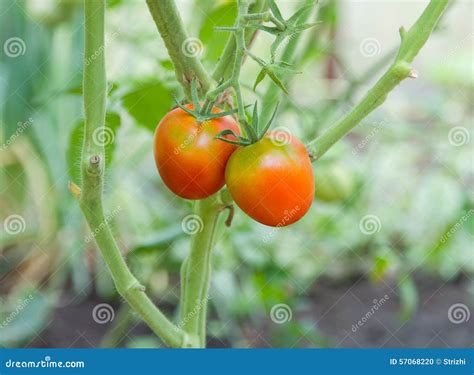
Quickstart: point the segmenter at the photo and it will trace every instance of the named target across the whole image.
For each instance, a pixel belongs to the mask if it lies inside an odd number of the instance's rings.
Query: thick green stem
[[[201,347],[205,347],[205,342],[206,334],[205,329],[206,325],[205,322],[211,271],[211,254],[214,243],[217,221],[222,207],[217,194],[196,203],[195,213],[200,223],[200,231],[193,235],[190,254],[186,260],[182,270],[184,274],[182,281],[184,284],[184,296],[181,307],[181,321],[179,324],[188,334],[199,336]]]
[[[147,0],[148,7],[168,51],[169,55],[173,62],[177,78],[184,88],[188,97],[190,93],[190,83],[195,77],[201,82],[201,92],[205,92],[208,88],[211,82],[210,77],[198,58],[203,47],[200,41],[194,38],[190,39],[186,32],[181,18],[173,0]]]
[[[191,340],[188,334],[171,323],[151,301],[144,292],[144,288],[132,274],[123,258],[112,234],[102,206],[103,180],[105,169],[105,160],[104,145],[100,142],[94,142],[94,133],[103,131],[105,120],[106,81],[104,51],[104,22],[105,0],[85,0],[85,46],[83,86],[84,108],[84,140],[81,159],[82,189],[79,200],[81,208],[100,251],[111,273],[118,292],[150,327],[167,345],[175,347],[190,346],[196,345],[196,340]]]
[[[401,43],[397,56],[394,62],[387,71],[367,93],[359,103],[341,119],[324,132],[321,136],[308,144],[308,149],[314,160],[319,159],[333,145],[342,138],[356,126],[365,117],[384,102],[388,94],[403,80],[409,77],[416,78],[416,72],[411,68],[410,64],[428,39],[438,20],[448,4],[448,0],[432,0],[428,5],[422,14],[407,33],[403,28],[400,29]]]
[[[133,322],[133,318],[132,311],[128,304],[123,304],[120,308],[114,319],[112,328],[107,332],[101,340],[100,347],[105,348],[116,348],[120,346],[125,339],[128,332]]]

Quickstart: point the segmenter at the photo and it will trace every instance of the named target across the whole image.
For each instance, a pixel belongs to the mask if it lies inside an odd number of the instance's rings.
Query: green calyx
[[[276,37],[270,48],[272,61],[273,62],[278,48],[284,40],[288,37],[290,38],[299,33],[318,24],[316,23],[305,23],[299,22],[302,16],[312,5],[305,6],[299,9],[290,17],[286,21],[282,16],[280,11],[274,0],[267,0],[267,2],[271,12],[271,20],[275,25],[275,27],[271,27],[256,23],[248,24],[247,27],[252,27],[274,35]]]
[[[215,99],[213,100],[206,99],[202,106],[199,99],[198,90],[198,84],[195,78],[191,83],[191,100],[193,105],[193,109],[191,109],[182,104],[175,97],[174,99],[178,107],[190,115],[196,118],[197,122],[200,123],[210,120],[215,119],[236,113],[237,109],[230,110],[216,113],[212,113],[212,109],[216,101]]]
[[[258,113],[258,106],[256,101],[254,105],[252,118],[250,123],[244,120],[240,122],[247,136],[245,137],[235,134],[232,130],[228,129],[222,131],[216,135],[216,138],[225,142],[242,146],[247,146],[251,144],[255,143],[262,139],[265,135],[270,127],[275,117],[278,108],[278,104],[277,104],[271,117],[269,121],[262,127],[260,127]],[[230,135],[233,139],[225,138]]]
[[[319,23],[307,23],[301,22],[302,16],[314,5],[307,5],[297,10],[292,16],[285,20],[282,16],[280,11],[274,0],[267,0],[269,10],[267,12],[251,14],[243,14],[240,16],[241,22],[234,26],[215,27],[215,31],[223,31],[236,33],[241,32],[247,28],[257,29],[275,36],[275,39],[270,48],[270,62],[267,62],[253,54],[244,46],[241,46],[246,54],[260,65],[261,70],[256,79],[253,88],[254,92],[260,82],[267,76],[286,94],[289,94],[280,77],[287,74],[296,74],[300,72],[290,68],[292,65],[283,61],[277,62],[275,59],[277,51],[286,38],[292,38],[299,33],[318,24]],[[262,22],[271,22],[273,26],[262,25]]]
[[[288,90],[278,76],[280,74],[297,74],[302,73],[290,68],[293,65],[283,61],[277,62],[272,62],[268,63],[258,57],[254,55],[249,51],[246,51],[248,55],[261,66],[261,70],[257,77],[253,86],[254,92],[259,83],[267,76],[286,94],[289,95]]]

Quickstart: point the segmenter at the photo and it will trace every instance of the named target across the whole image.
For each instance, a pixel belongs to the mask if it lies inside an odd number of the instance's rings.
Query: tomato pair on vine
[[[154,136],[154,151],[156,164],[160,175],[167,187],[177,195],[186,199],[203,199],[217,192],[226,184],[237,205],[248,215],[260,223],[271,226],[286,226],[300,219],[309,209],[314,196],[314,179],[309,156],[304,146],[298,139],[286,132],[282,142],[277,132],[267,132],[276,112],[264,128],[259,131],[257,105],[255,106],[251,125],[243,121],[243,126],[248,138],[243,137],[235,120],[229,114],[235,111],[221,112],[215,107],[203,112],[196,102],[172,110],[159,123]]]

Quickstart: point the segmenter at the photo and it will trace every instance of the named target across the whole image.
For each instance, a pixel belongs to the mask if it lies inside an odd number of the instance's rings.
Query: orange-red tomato
[[[291,224],[303,217],[310,207],[314,196],[314,178],[309,157],[304,145],[296,138],[288,134],[285,140],[279,139],[276,133],[271,132],[254,144],[240,148],[232,154],[227,164],[225,177],[228,189],[236,203],[244,212],[257,221],[265,225],[281,227]]]
[[[240,134],[238,126],[232,117],[228,116],[209,120],[199,124],[195,118],[180,108],[176,108],[165,115],[158,125],[154,137],[154,153],[156,165],[160,175],[167,187],[177,195],[186,199],[201,199],[209,196],[221,189],[224,184],[225,166],[230,155],[236,150],[236,146],[214,138],[221,130],[230,129],[236,134]],[[219,109],[213,108],[212,113],[218,113]],[[187,105],[188,108],[193,109],[193,105]]]

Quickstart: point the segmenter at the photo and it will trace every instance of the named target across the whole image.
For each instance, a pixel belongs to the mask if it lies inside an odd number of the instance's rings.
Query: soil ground
[[[310,296],[311,305],[301,316],[316,322],[320,333],[328,338],[330,347],[378,348],[383,347],[430,347],[445,348],[474,346],[474,317],[456,325],[449,318],[448,312],[451,306],[460,303],[468,307],[469,314],[473,309],[468,290],[470,283],[467,277],[458,280],[447,282],[443,280],[425,278],[415,281],[419,293],[418,308],[410,321],[403,323],[399,318],[400,301],[394,286],[386,283],[373,284],[362,278],[349,281],[336,285],[327,281],[320,282],[311,289]],[[99,325],[91,317],[91,311],[100,301],[92,297],[75,304],[63,306],[57,309],[48,328],[29,345],[35,347],[98,347],[109,324]],[[374,299],[381,300],[386,294],[389,298],[360,325],[356,324],[374,307]],[[130,337],[146,335],[150,332],[143,324],[139,324],[128,333]],[[225,347],[231,343],[210,338],[208,347]],[[261,345],[256,341],[255,346],[269,347],[267,342],[262,341]]]

